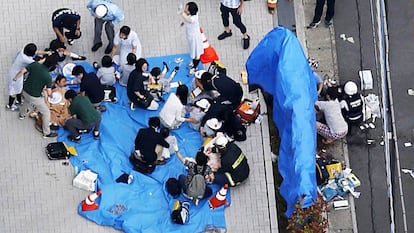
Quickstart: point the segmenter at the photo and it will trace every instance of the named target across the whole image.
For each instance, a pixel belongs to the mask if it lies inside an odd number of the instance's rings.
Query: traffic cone
[[[223,205],[226,205],[227,203],[226,198],[228,186],[228,184],[225,184],[216,195],[209,200],[209,205],[211,209],[214,209]]]
[[[219,58],[214,48],[209,44],[208,40],[205,35],[202,28],[200,26],[200,31],[202,36],[204,53],[200,56],[200,59],[203,64],[209,63],[219,59]]]
[[[97,203],[95,201],[101,194],[101,190],[100,190],[97,192],[89,194],[86,198],[82,203],[82,211],[90,211],[98,209],[99,207]]]

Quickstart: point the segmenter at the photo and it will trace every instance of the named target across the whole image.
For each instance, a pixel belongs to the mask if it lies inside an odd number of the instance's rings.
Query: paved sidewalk
[[[296,23],[296,29],[297,35],[303,46],[305,53],[308,57],[313,58],[319,61],[319,68],[316,70],[322,78],[323,77],[327,76],[339,81],[336,52],[336,38],[333,24],[328,29],[322,22],[316,29],[309,29],[305,28],[311,23],[314,13],[316,0],[294,0],[295,15]],[[348,200],[350,204],[350,208],[343,210],[334,210],[331,204],[331,210],[328,214],[329,228],[329,232],[351,232],[356,233],[357,231],[354,200],[352,196],[348,194]],[[345,161],[346,166],[350,168],[347,146],[345,140],[336,142],[328,147],[328,152],[332,154],[335,158],[341,161]]]
[[[7,84],[6,75],[17,51],[23,48],[26,43],[35,42],[40,49],[45,48],[54,37],[50,20],[53,11],[61,7],[69,7],[79,12],[82,17],[81,28],[83,37],[68,49],[87,57],[90,62],[99,61],[107,44],[105,35],[103,35],[104,46],[96,53],[91,53],[93,30],[93,20],[86,8],[87,0],[70,1],[56,0],[41,0],[37,1],[2,1],[3,13],[0,17],[1,21],[0,49],[2,56],[0,60],[0,84],[3,91],[0,100],[0,129],[2,133],[0,144],[3,153],[0,168],[1,179],[0,206],[2,210],[0,214],[0,232],[16,233],[27,232],[45,233],[68,232],[119,232],[111,228],[98,225],[85,219],[77,214],[77,206],[86,196],[88,192],[72,187],[73,170],[71,166],[63,164],[62,161],[49,161],[44,152],[44,147],[53,140],[43,139],[34,128],[34,123],[30,118],[23,121],[18,120],[16,112],[9,112],[3,107],[7,102]],[[239,187],[232,189],[232,205],[226,209],[226,219],[229,233],[258,232],[265,233],[277,231],[276,207],[270,149],[270,140],[266,118],[261,125],[253,125],[248,128],[248,141],[239,144],[247,155],[251,169],[251,174],[247,182]],[[183,53],[188,52],[184,29],[179,26],[181,20],[176,13],[181,0],[118,0],[117,3],[125,10],[125,21],[115,27],[117,31],[121,25],[128,25],[137,32],[143,46],[143,53],[145,57]],[[251,47],[247,50],[241,49],[241,33],[232,25],[233,36],[222,41],[215,39],[223,30],[219,10],[219,0],[199,1],[201,24],[209,41],[216,49],[220,56],[220,60],[225,64],[231,77],[240,81],[240,73],[249,54],[261,38],[273,27],[272,18],[267,12],[266,5],[261,1],[245,1],[243,20],[251,37]]]

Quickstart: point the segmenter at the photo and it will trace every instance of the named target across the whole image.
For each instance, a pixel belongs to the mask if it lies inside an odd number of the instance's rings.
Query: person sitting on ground
[[[93,130],[93,135],[94,139],[99,139],[100,135],[100,130],[101,116],[100,112],[96,110],[94,106],[91,102],[88,97],[84,96],[78,96],[74,90],[68,90],[65,94],[65,98],[70,102],[69,111],[71,115],[66,121],[65,127],[69,132],[68,139],[74,142],[80,143],[81,137],[79,131],[88,131]]]
[[[214,174],[210,166],[207,165],[208,157],[202,152],[204,151],[200,150],[196,153],[195,159],[183,156],[178,150],[176,154],[179,159],[184,165],[187,171],[187,174],[181,174],[178,179],[180,187],[183,193],[187,198],[192,199],[197,206],[199,200],[202,199],[207,198],[211,196],[212,192],[211,188],[206,185],[212,182],[215,178]],[[190,190],[190,183],[192,183],[198,173],[204,178],[204,191],[199,197],[193,196],[197,190]]]
[[[194,106],[190,107],[190,111],[189,116],[190,119],[194,119],[191,121],[189,121],[189,127],[193,129],[198,131],[200,130],[201,122],[203,118],[208,110],[210,106],[210,102],[206,99],[199,99],[201,100],[195,102]]]
[[[135,110],[135,106],[149,110],[158,110],[159,105],[154,99],[152,95],[146,90],[144,83],[148,78],[148,74],[144,73],[148,70],[148,62],[143,58],[139,58],[135,65],[135,68],[130,74],[127,85],[127,94],[128,98],[131,103],[131,110]]]
[[[49,46],[50,47],[44,50],[47,51],[51,51],[53,56],[55,56],[58,61],[57,69],[55,70],[57,74],[63,74],[63,68],[66,64],[65,61],[67,56],[68,56],[74,61],[82,61],[88,59],[84,56],[82,56],[72,52],[69,50],[67,48],[62,42],[56,39],[50,42]]]
[[[214,183],[221,185],[228,184],[232,187],[238,185],[242,182],[248,178],[250,170],[247,158],[239,147],[234,143],[229,141],[225,136],[221,136],[215,140],[214,145],[212,149],[213,152],[220,153],[221,157],[221,167],[215,175]]]
[[[156,101],[163,101],[163,97],[162,96],[164,93],[163,86],[162,84],[165,79],[165,75],[168,71],[168,67],[164,61],[164,68],[161,72],[161,70],[159,67],[155,67],[150,71],[148,81],[148,87],[147,85],[148,90],[153,96]]]
[[[208,162],[207,164],[211,167],[214,172],[217,172],[221,167],[221,157],[220,153],[216,150],[215,146],[217,139],[226,136],[221,132],[217,132],[216,136],[214,138],[210,137],[209,137],[204,140],[202,149],[204,153],[205,154],[206,154],[208,158]]]
[[[135,64],[137,60],[137,58],[135,54],[133,53],[129,53],[127,56],[127,63],[125,64],[120,64],[120,73],[121,73],[119,82],[121,86],[127,86],[128,80],[130,74],[135,68]]]
[[[316,101],[315,107],[318,112],[320,111],[323,113],[326,124],[316,121],[316,127],[317,133],[323,137],[322,143],[329,144],[333,142],[338,139],[340,139],[346,136],[348,131],[348,126],[341,112],[341,107],[339,102],[337,98],[337,90],[333,87],[328,87],[326,95],[327,101]]]
[[[239,105],[243,96],[243,91],[239,83],[238,83],[229,77],[223,74],[218,76],[212,74],[208,72],[204,72],[201,76],[200,82],[198,82],[199,86],[198,86],[201,90],[206,91],[216,90],[220,95],[214,99],[215,102],[223,104],[227,104],[231,106],[234,111]]]
[[[172,154],[176,153],[176,151],[180,150],[178,149],[178,145],[176,137],[174,135],[170,135],[170,131],[168,128],[164,127],[162,129],[161,127],[160,133],[165,140],[166,141],[168,142],[169,146],[169,148],[167,148],[163,147],[162,157],[165,159],[169,159],[170,158]]]
[[[355,82],[351,81],[349,81],[345,83],[344,88],[344,92],[345,94],[340,102],[342,110],[342,113],[345,119],[348,124],[348,128],[349,130],[351,126],[359,126],[362,122],[364,118],[363,115],[364,103],[363,99],[364,99],[360,93],[358,93],[358,88]]]
[[[240,120],[230,108],[225,109],[219,113],[218,118],[222,120],[223,122],[221,129],[230,139],[237,141],[244,141],[247,139],[246,132],[246,128],[242,123]]]
[[[108,101],[115,102],[117,101],[115,84],[117,79],[119,78],[119,74],[115,69],[112,62],[112,58],[108,55],[104,55],[101,60],[101,62],[102,66],[97,70],[97,76],[103,86],[104,92],[105,93],[104,97],[104,101]]]
[[[163,137],[157,130],[160,126],[160,119],[157,117],[151,117],[148,122],[149,128],[141,128],[138,132],[135,139],[135,155],[137,160],[138,159],[145,164],[143,165],[149,166],[164,165],[166,162],[162,156],[163,148],[169,148],[170,146],[166,140]]]
[[[101,111],[105,111],[107,109],[103,106],[101,106],[101,102],[103,101],[104,97],[104,89],[98,78],[95,73],[91,72],[92,73],[87,73],[84,68],[80,65],[76,65],[72,70],[72,74],[81,80],[80,87],[80,95],[88,97],[97,110]]]

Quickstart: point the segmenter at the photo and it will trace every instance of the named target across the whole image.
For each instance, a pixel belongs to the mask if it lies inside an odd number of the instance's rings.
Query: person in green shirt
[[[34,106],[42,116],[42,129],[43,137],[47,138],[51,137],[55,137],[58,135],[54,132],[51,132],[49,125],[50,121],[50,111],[45,101],[45,97],[52,97],[51,85],[52,87],[52,78],[49,73],[49,70],[54,69],[58,61],[52,56],[45,56],[38,61],[32,62],[28,66],[21,69],[16,75],[13,79],[15,81],[20,78],[24,77],[23,86],[23,90],[22,95],[25,100],[21,108],[20,107],[19,119],[23,120],[27,114],[30,106]]]
[[[83,131],[89,131],[93,129],[93,135],[94,139],[99,139],[100,134],[99,130],[101,121],[101,115],[99,111],[97,111],[87,96],[78,96],[74,90],[68,90],[65,94],[65,98],[70,102],[69,109],[71,116],[66,120],[65,127],[70,133],[68,137],[69,140],[79,143],[81,138],[79,134]]]

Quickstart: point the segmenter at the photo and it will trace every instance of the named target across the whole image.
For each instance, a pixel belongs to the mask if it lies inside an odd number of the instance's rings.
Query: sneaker
[[[43,134],[43,131],[41,126],[37,124],[35,124],[35,129],[39,132]]]
[[[51,124],[50,126],[50,130],[55,131],[59,130],[59,125]]]
[[[163,62],[163,65],[168,73],[169,70],[169,67],[166,62]]]
[[[232,32],[230,29],[230,32],[228,32],[224,31],[223,33],[218,36],[218,40],[222,40],[228,37],[232,36]]]
[[[190,77],[194,75],[196,70],[195,68],[191,68],[188,73],[187,76]]]
[[[113,99],[111,99],[112,104],[113,103],[117,103],[118,102],[117,97],[113,97]]]
[[[307,28],[309,29],[313,29],[317,27],[320,23],[320,21],[316,22],[312,22]]]
[[[19,118],[20,120],[24,120],[25,118],[25,116],[24,115],[20,115],[19,113]]]
[[[101,46],[102,48],[103,43],[102,45],[102,42],[97,42],[99,43],[94,44],[91,50],[94,52],[97,51]]]
[[[50,133],[46,135],[43,135],[43,138],[51,138],[56,137],[59,135],[57,133],[53,132]]]
[[[93,62],[93,66],[95,69],[99,69],[101,67],[98,62],[94,61],[96,62]]]
[[[69,45],[73,45],[74,44],[74,40],[72,39],[68,39],[68,43]]]
[[[98,130],[94,130],[93,133],[94,140],[95,139],[99,139],[100,135],[100,132]]]
[[[19,110],[19,107],[14,104],[11,106],[7,105],[5,106],[6,108],[7,109],[11,111],[15,111]]]
[[[194,68],[194,66],[193,62],[190,62],[187,66],[188,69],[190,69]]]
[[[133,102],[131,102],[130,104],[130,108],[133,112],[135,110],[135,106]]]
[[[329,20],[325,20],[324,22],[326,27],[328,27],[332,25],[333,24],[331,20],[327,21]]]
[[[242,39],[243,43],[243,49],[248,49],[250,44],[250,36],[246,37],[248,38],[244,38]]]
[[[154,163],[157,165],[165,165],[166,163],[166,161],[164,160],[158,160]]]
[[[73,61],[82,61],[88,59],[84,56],[80,56],[76,58],[72,58]]]
[[[25,102],[24,101],[22,98],[19,102],[16,98],[15,103],[17,105],[21,105]]]
[[[71,136],[73,135],[68,135],[68,137],[67,137],[70,141],[78,143],[80,143],[81,137],[79,135],[75,137]]]
[[[105,54],[110,54],[112,50],[113,46],[114,45],[108,45],[105,50]]]

